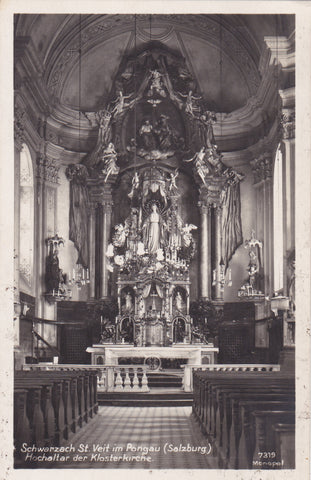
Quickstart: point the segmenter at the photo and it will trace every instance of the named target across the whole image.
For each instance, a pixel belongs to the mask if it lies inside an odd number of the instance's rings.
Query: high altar
[[[152,49],[127,60],[121,65],[110,100],[104,110],[85,116],[98,127],[98,137],[94,150],[78,165],[69,165],[66,176],[71,180],[71,236],[79,252],[80,263],[90,265],[90,297],[105,299],[112,296],[117,298],[118,312],[113,320],[101,317],[101,341],[86,350],[102,362],[113,361],[121,356],[132,359],[138,356],[165,356],[169,358],[185,358],[191,362],[214,361],[214,348],[200,331],[201,325],[194,325],[190,313],[190,301],[200,299],[222,305],[223,280],[230,258],[242,240],[240,212],[239,183],[244,177],[224,164],[213,135],[213,126],[218,117],[207,109],[206,103],[198,96],[196,82],[186,68],[184,61],[170,53]],[[89,234],[82,228],[89,215]],[[90,209],[83,210],[86,199]]]

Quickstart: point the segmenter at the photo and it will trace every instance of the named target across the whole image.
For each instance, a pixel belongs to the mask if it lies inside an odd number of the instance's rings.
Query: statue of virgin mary
[[[143,242],[146,249],[150,254],[156,254],[157,250],[162,247],[161,246],[163,242],[164,232],[164,228],[165,226],[163,220],[156,204],[157,203],[152,203],[151,208],[151,212],[144,222],[143,227]]]

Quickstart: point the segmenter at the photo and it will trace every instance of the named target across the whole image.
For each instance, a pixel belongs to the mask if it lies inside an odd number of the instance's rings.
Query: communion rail
[[[98,379],[97,390],[100,392],[126,392],[145,393],[150,391],[148,384],[147,372],[149,368],[143,365],[91,365],[69,364],[54,364],[40,363],[36,364],[24,364],[23,370],[38,370],[61,371],[84,370],[96,370]],[[218,364],[194,365],[187,364],[180,366],[183,370],[183,388],[185,392],[193,392],[193,371],[197,370],[202,371],[237,372],[276,372],[280,371],[280,365],[272,364]]]
[[[23,364],[23,370],[40,371],[61,371],[88,370],[93,370],[97,372],[97,391],[102,392],[127,392],[144,393],[149,392],[147,373],[148,366],[136,365],[91,365],[69,364],[55,364],[40,363],[36,364]]]
[[[193,365],[187,364],[180,367],[184,369],[183,382],[183,388],[185,392],[193,392],[193,371],[202,371],[235,372],[275,372],[280,371],[280,365],[274,364],[211,364],[201,365],[203,364]]]

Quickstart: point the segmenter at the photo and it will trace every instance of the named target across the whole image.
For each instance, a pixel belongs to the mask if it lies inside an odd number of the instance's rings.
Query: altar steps
[[[177,374],[176,375],[168,373],[157,373],[159,372],[149,373],[148,371],[147,375],[148,381],[148,386],[151,388],[181,388],[182,386],[182,376]]]
[[[171,393],[162,391],[159,393],[153,389],[147,393],[140,393],[122,392],[118,393],[98,392],[98,404],[108,406],[122,406],[126,407],[131,406],[139,407],[158,406],[192,406],[193,397],[192,393],[186,393],[182,391]]]

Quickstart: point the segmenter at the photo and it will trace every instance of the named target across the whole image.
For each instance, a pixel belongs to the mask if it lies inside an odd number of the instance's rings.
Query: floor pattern
[[[191,412],[191,407],[131,407],[101,406],[96,416],[90,421],[88,425],[75,434],[66,445],[72,445],[75,451],[71,456],[70,461],[62,464],[50,465],[50,468],[104,468],[117,469],[121,468],[166,469],[207,469],[214,468],[215,460],[212,456],[211,449],[207,439],[203,435]]]

